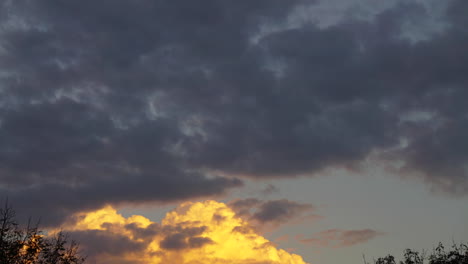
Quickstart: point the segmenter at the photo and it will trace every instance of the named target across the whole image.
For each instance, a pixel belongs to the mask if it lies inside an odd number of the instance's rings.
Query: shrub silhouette
[[[468,264],[468,245],[461,243],[458,245],[454,243],[451,248],[447,252],[442,243],[439,243],[437,247],[427,256],[426,256],[425,252],[420,253],[416,251],[410,249],[406,249],[403,256],[403,260],[398,262],[396,261],[394,256],[388,255],[385,257],[381,257],[375,260],[374,259],[374,264]]]
[[[60,232],[54,236],[50,237],[44,235],[42,231],[38,229],[38,225],[32,226],[29,221],[27,227],[20,227],[15,217],[15,211],[6,203],[4,207],[0,209],[0,264],[80,264],[84,262],[84,258],[78,254],[78,244],[74,241],[68,241],[68,237],[64,233]]]

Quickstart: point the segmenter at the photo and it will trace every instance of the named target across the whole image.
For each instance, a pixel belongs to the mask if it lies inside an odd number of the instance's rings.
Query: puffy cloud
[[[144,263],[148,264],[169,263],[179,264],[190,263],[236,264],[240,263],[251,264],[306,264],[301,257],[277,248],[274,244],[255,232],[248,223],[237,216],[234,211],[225,204],[213,201],[192,203],[185,203],[167,214],[160,224],[153,222],[145,217],[136,215],[126,218],[121,215],[113,208],[109,206],[96,211],[78,214],[71,218],[64,226],[64,230],[71,233],[73,237],[79,238],[83,248],[89,255],[90,261],[112,264],[117,263]]]
[[[305,239],[301,237],[298,238],[299,241],[306,244],[311,244],[324,247],[346,247],[353,246],[357,244],[364,243],[376,237],[384,234],[384,233],[372,229],[352,230],[333,229],[329,229],[315,234],[310,238]]]

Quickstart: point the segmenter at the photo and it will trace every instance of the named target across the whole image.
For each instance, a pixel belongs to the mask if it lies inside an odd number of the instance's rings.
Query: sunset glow
[[[7,226],[0,210],[0,264],[25,263],[6,259],[11,252],[4,239],[18,250],[15,257],[39,259],[57,257],[44,245],[67,241],[78,256],[72,264],[304,264],[379,263],[379,256],[396,256],[408,249],[426,249],[468,241],[468,0],[243,0],[186,1],[182,0],[87,0],[71,1],[49,0],[0,0],[0,207],[10,205],[16,214],[10,214],[27,233],[38,218],[40,239],[17,232],[15,221]]]
[[[145,217],[136,215],[126,218],[110,206],[96,211],[76,215],[77,223],[69,223],[65,226],[65,230],[77,233],[92,231],[98,231],[103,235],[118,235],[145,246],[141,251],[128,253],[118,256],[106,254],[99,255],[101,263],[110,263],[116,258],[134,263],[146,263],[157,264],[162,263],[185,264],[207,263],[214,264],[260,263],[283,264],[305,264],[301,256],[279,249],[271,242],[256,232],[248,223],[237,216],[226,204],[210,200],[203,202],[181,204],[178,208],[168,213],[160,224],[153,222]],[[151,234],[150,236],[140,235],[143,233]]]

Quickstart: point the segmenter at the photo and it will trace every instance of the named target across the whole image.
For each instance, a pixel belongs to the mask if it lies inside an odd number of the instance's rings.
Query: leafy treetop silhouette
[[[410,249],[406,249],[403,256],[403,260],[397,262],[394,256],[388,255],[385,257],[381,257],[375,260],[374,259],[374,264],[468,264],[468,244],[461,243],[458,245],[454,243],[450,249],[446,250],[442,243],[439,243],[437,247],[428,255],[424,251],[421,253]],[[369,264],[366,261],[365,264]]]
[[[78,244],[74,241],[68,241],[68,236],[61,232],[53,236],[45,236],[42,231],[38,229],[38,225],[31,226],[31,220],[26,227],[20,227],[15,217],[15,212],[10,205],[6,202],[4,207],[0,209],[0,264],[84,264],[85,258],[79,255],[78,248]]]

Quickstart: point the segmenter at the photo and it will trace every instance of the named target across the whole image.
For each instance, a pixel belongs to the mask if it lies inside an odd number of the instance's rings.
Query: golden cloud
[[[90,249],[92,253],[90,257],[97,263],[115,264],[113,263],[177,264],[306,264],[301,256],[279,249],[271,242],[256,232],[248,222],[237,216],[235,212],[224,203],[213,201],[192,203],[185,203],[167,214],[160,224],[153,222],[145,217],[137,215],[126,218],[119,214],[113,207],[109,206],[94,212],[82,213],[75,216],[75,222],[70,222],[64,226],[64,230],[70,232],[79,237],[85,250]]]

